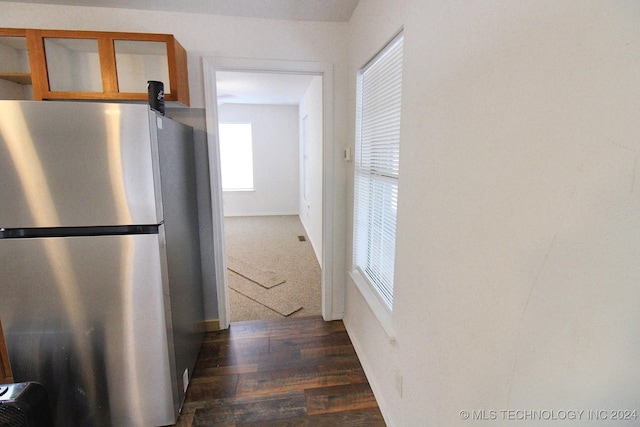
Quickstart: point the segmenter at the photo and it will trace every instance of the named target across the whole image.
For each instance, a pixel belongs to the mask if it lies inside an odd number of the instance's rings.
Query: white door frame
[[[333,257],[333,215],[334,205],[333,182],[334,171],[333,132],[333,65],[328,63],[303,61],[203,57],[203,66],[207,133],[211,187],[214,251],[214,260],[218,305],[219,329],[227,329],[229,325],[229,305],[224,238],[222,194],[219,157],[218,120],[216,82],[216,71],[248,71],[319,75],[323,77],[323,186],[322,275],[322,315],[325,320],[336,320],[342,317],[342,304],[334,304],[334,298],[343,293],[335,289]]]

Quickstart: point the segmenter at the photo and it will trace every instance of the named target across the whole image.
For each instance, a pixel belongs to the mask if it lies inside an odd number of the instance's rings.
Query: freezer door
[[[0,312],[15,382],[38,381],[46,387],[54,410],[55,426],[157,426],[174,424],[177,414],[177,395],[175,389],[174,357],[169,350],[167,328],[168,290],[162,227],[160,234],[144,235],[56,238],[8,239],[0,240],[0,259],[2,263],[2,285],[0,289]]]
[[[144,105],[66,102],[0,101],[0,227],[13,228],[143,224],[158,224],[162,220],[156,200],[148,108]]]

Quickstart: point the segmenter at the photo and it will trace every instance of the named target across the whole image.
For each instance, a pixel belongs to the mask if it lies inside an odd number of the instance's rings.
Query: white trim
[[[212,173],[212,200],[220,202],[214,210],[214,243],[216,248],[223,248],[214,252],[217,284],[224,284],[217,287],[220,328],[225,330],[229,325],[229,306],[223,231],[222,194],[220,187],[219,162],[219,144],[217,136],[217,105],[215,71],[237,71],[270,72],[319,75],[323,77],[323,226],[322,287],[322,315],[325,320],[336,320],[342,318],[344,306],[344,289],[333,281],[333,244],[334,240],[333,229],[334,196],[333,189],[334,164],[333,153],[333,65],[329,63],[304,61],[203,57],[203,68],[207,125],[207,134],[210,156],[209,160]],[[214,173],[217,178],[218,182],[214,182]]]
[[[223,205],[219,156],[218,125],[217,96],[215,74],[215,68],[206,65],[208,60],[204,58],[203,77],[204,77],[206,116],[207,140],[209,158],[212,218],[213,228],[214,262],[218,308],[219,329],[225,329],[229,328],[229,303],[227,291],[226,257],[224,253],[225,242],[224,238]],[[215,249],[222,248],[222,251]]]
[[[225,213],[224,217],[242,217],[253,216],[257,217],[262,216],[299,216],[299,212],[295,211],[288,211],[286,212],[265,212],[253,213],[251,212],[235,214],[227,214]]]
[[[307,228],[307,226],[301,221],[302,224],[309,241],[314,252],[314,253],[319,265],[322,265],[322,262],[321,255],[318,250],[317,250],[313,240],[312,239],[312,235]],[[295,214],[297,215],[301,214],[299,212]]]

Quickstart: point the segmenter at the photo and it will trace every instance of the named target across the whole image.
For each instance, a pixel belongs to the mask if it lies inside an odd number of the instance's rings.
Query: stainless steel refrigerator
[[[0,101],[0,314],[15,382],[38,381],[47,389],[56,426],[159,426],[175,423],[203,337],[203,306],[192,128],[152,112],[146,105],[64,102]]]

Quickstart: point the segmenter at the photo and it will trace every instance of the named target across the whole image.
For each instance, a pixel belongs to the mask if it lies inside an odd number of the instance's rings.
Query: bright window
[[[357,91],[355,176],[354,181],[354,251],[353,255],[354,271],[366,281],[389,312],[393,306],[394,275],[399,166],[402,68],[403,37],[401,33],[395,38],[359,72]]]
[[[223,191],[249,191],[254,189],[253,178],[252,128],[250,123],[220,123],[219,128],[220,154],[222,187]]]

